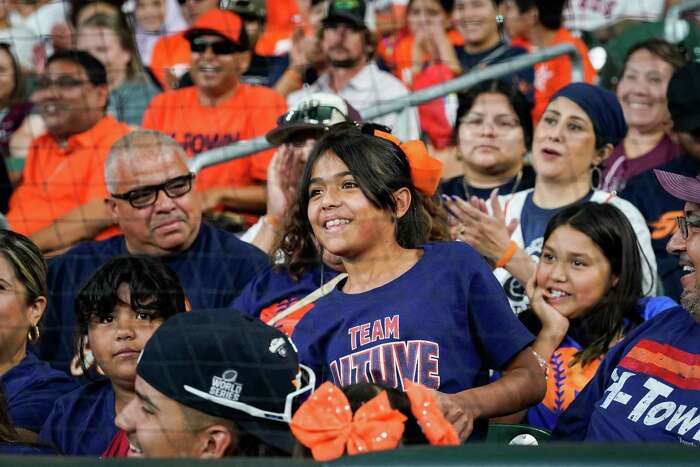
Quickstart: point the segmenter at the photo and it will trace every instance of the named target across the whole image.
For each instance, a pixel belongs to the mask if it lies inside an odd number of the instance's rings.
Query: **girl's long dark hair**
[[[344,125],[328,131],[315,145],[306,164],[298,192],[298,200],[291,214],[286,231],[281,240],[279,247],[284,256],[284,265],[292,277],[297,279],[306,271],[320,262],[319,249],[315,241],[307,213],[309,201],[309,187],[312,171],[317,161],[327,153],[335,154],[348,168],[371,204],[380,209],[396,212],[396,205],[393,193],[400,188],[410,189],[412,201],[408,211],[396,221],[396,241],[402,248],[416,248],[429,241],[442,241],[449,240],[446,217],[433,199],[417,191],[411,179],[411,170],[406,156],[398,146],[382,138],[362,133],[356,126]]]
[[[637,309],[638,303],[642,295],[642,254],[634,231],[626,216],[612,204],[587,202],[569,207],[561,211],[552,218],[548,224],[544,236],[544,244],[556,229],[562,226],[568,226],[586,235],[601,251],[610,264],[611,275],[617,278],[617,283],[610,286],[601,299],[583,317],[571,320],[570,333],[584,348],[575,354],[573,364],[579,362],[584,366],[605,354],[612,343],[624,333],[643,321]],[[536,320],[532,310],[526,310],[521,318],[532,327],[532,319]]]

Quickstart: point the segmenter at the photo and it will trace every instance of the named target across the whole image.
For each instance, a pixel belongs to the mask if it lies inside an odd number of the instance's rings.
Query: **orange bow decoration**
[[[390,133],[379,130],[374,130],[374,135],[389,141],[396,145],[403,151],[407,158],[411,171],[411,176],[414,186],[422,193],[430,197],[434,195],[439,185],[443,170],[443,163],[430,155],[424,143],[419,140],[410,140],[403,143],[395,136]]]
[[[348,400],[344,393],[330,382],[326,382],[297,410],[290,423],[291,430],[297,439],[305,446],[311,449],[313,458],[318,461],[328,461],[341,457],[347,449],[348,455],[353,455],[376,451],[393,449],[398,446],[403,434],[406,417],[391,406],[386,391],[382,392],[359,408],[353,416]]]
[[[455,429],[447,420],[444,416],[440,408],[434,393],[420,384],[416,384],[404,378],[404,387],[411,405],[411,410],[425,436],[431,445],[458,445],[460,441]]]

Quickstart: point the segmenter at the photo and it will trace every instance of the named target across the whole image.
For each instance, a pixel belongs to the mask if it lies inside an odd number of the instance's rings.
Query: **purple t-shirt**
[[[533,340],[532,334],[520,323],[511,310],[502,288],[485,261],[475,250],[463,243],[447,242],[423,245],[424,253],[415,266],[393,281],[364,293],[346,294],[341,291],[343,282],[331,293],[316,302],[316,306],[299,321],[292,336],[302,362],[314,368],[320,381],[331,380],[341,386],[360,382],[371,381],[402,389],[404,378],[447,393],[454,393],[488,383],[489,369],[500,369]]]
[[[55,403],[39,435],[39,441],[44,444],[55,447],[61,454],[77,456],[85,455],[90,456],[99,456],[104,452],[118,431],[115,422],[115,394],[109,379],[104,378],[85,385],[58,399]]]
[[[571,441],[615,442],[665,442],[700,446],[700,380],[698,376],[700,365],[700,326],[686,310],[677,306],[640,325],[623,340],[608,352],[595,376],[559,419],[553,434],[553,438]]]
[[[629,179],[646,171],[666,163],[678,157],[681,153],[681,148],[671,140],[668,136],[664,136],[654,148],[647,153],[639,157],[632,159],[627,159],[625,155],[624,142],[614,148],[613,153],[601,164],[603,178],[602,183],[601,190],[611,192],[621,192]]]

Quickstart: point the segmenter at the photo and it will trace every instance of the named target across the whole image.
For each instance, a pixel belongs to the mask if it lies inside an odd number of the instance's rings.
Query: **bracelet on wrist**
[[[515,241],[511,240],[510,244],[508,246],[501,256],[495,263],[495,268],[501,268],[505,267],[512,258],[517,250],[517,245]]]
[[[532,355],[536,358],[537,362],[540,367],[544,372],[545,376],[545,381],[548,377],[549,373],[549,363],[537,352],[533,349],[531,349]]]
[[[280,223],[279,218],[273,215],[269,214],[268,214],[262,217],[262,219],[263,223],[269,226],[275,230],[279,228]]]

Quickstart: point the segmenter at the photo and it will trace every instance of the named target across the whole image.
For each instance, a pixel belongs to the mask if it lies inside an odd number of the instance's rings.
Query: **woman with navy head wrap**
[[[455,219],[455,238],[469,243],[494,265],[494,273],[503,286],[515,312],[519,313],[527,308],[529,301],[524,287],[533,275],[541,252],[543,235],[548,222],[553,216],[566,207],[587,201],[612,204],[623,212],[634,228],[641,250],[644,255],[644,293],[653,294],[656,264],[648,228],[643,217],[632,204],[611,194],[596,189],[600,179],[598,166],[625,136],[627,128],[621,106],[613,93],[600,87],[582,83],[573,83],[564,87],[553,96],[534,132],[531,162],[536,172],[535,188],[504,196],[493,193],[489,201],[476,199],[464,200],[455,199],[445,200],[447,207]]]

